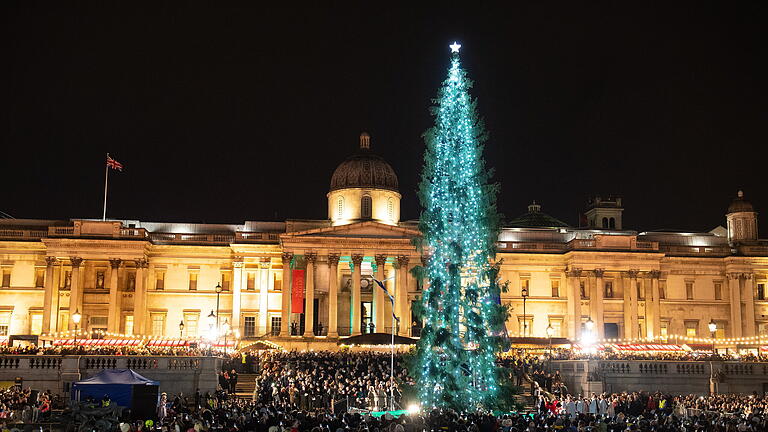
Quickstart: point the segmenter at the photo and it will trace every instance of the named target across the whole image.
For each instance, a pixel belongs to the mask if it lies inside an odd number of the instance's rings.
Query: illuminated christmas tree
[[[494,260],[500,219],[495,206],[497,187],[489,182],[490,172],[486,169],[482,153],[485,136],[482,124],[478,117],[476,103],[468,93],[472,84],[461,67],[458,44],[454,42],[450,69],[433,107],[435,125],[425,133],[426,149],[419,193],[423,209],[420,221],[422,235],[421,251],[430,257],[422,273],[429,283],[424,292],[420,309],[424,323],[417,355],[418,368],[416,372],[420,401],[423,407],[446,407],[464,410],[478,408],[501,408],[500,394],[505,376],[496,366],[495,360],[503,342],[501,335],[507,314],[506,309],[499,301],[498,267]]]

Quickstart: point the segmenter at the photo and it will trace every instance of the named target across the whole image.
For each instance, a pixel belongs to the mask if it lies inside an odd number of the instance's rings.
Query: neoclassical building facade
[[[419,234],[415,221],[400,221],[400,194],[397,176],[389,164],[371,151],[370,135],[361,134],[359,150],[338,166],[330,182],[327,219],[225,224],[158,223],[123,220],[0,220],[0,335],[41,335],[51,339],[77,327],[89,333],[197,338],[219,329],[224,322],[243,340],[270,339],[276,341],[327,341],[373,331],[418,337],[419,319],[412,310],[426,282],[417,278],[413,269],[426,259],[411,244]],[[726,228],[719,227],[710,232],[639,232],[622,228],[623,204],[618,197],[594,197],[586,207],[583,227],[573,227],[542,212],[540,204],[532,203],[524,214],[507,222],[499,237],[497,259],[503,259],[501,278],[510,284],[501,301],[512,305],[506,331],[512,336],[543,336],[549,326],[556,336],[580,339],[587,322],[594,323],[596,338],[629,338],[710,337],[709,323],[717,324],[717,338],[749,338],[768,333],[768,241],[759,241],[755,208],[739,193],[725,212]],[[384,283],[394,302],[375,286],[374,278]],[[78,326],[71,317],[76,311],[83,316]]]

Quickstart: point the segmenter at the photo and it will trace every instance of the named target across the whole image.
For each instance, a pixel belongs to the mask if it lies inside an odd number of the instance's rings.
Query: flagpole
[[[106,162],[106,159],[105,161],[105,175],[104,194],[103,215],[102,220],[105,221],[106,219],[106,210],[107,200],[108,182],[108,178],[109,166]],[[109,156],[108,152],[107,155],[107,161],[109,157]]]

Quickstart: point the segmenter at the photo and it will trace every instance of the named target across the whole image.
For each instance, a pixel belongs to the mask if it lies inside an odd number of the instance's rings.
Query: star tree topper
[[[449,46],[451,48],[451,52],[454,53],[459,53],[459,51],[461,47],[462,46],[455,41],[454,42],[454,43]]]

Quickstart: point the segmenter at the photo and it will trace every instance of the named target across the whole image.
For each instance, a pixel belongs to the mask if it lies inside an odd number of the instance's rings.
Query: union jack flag
[[[108,155],[107,156],[106,165],[110,168],[120,171],[122,171],[123,167],[123,165],[119,162],[115,160]]]

